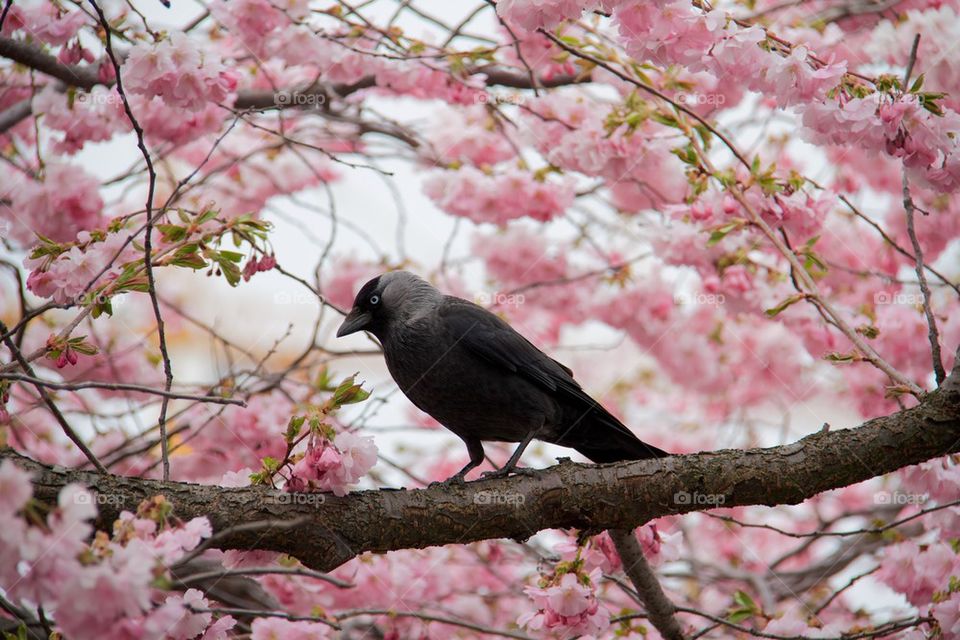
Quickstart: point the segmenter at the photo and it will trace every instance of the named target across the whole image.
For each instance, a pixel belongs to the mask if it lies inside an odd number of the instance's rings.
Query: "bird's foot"
[[[510,475],[527,476],[532,476],[537,472],[533,469],[522,467],[518,467],[508,468],[504,467],[493,471],[484,472],[480,477],[481,480],[485,480],[503,478]]]
[[[427,488],[429,489],[454,485],[459,486],[465,484],[465,474],[461,473],[458,473],[443,481],[435,481],[428,484]]]

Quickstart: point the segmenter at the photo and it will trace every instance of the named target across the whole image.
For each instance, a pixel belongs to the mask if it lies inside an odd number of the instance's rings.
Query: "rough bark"
[[[178,517],[208,516],[218,536],[216,547],[273,550],[291,554],[313,569],[327,571],[362,553],[462,543],[494,538],[524,539],[547,528],[629,529],[659,516],[709,509],[721,501],[724,506],[795,504],[824,491],[849,485],[960,450],[960,375],[955,369],[944,387],[927,395],[919,406],[868,421],[853,429],[819,432],[787,445],[763,449],[727,450],[608,465],[577,464],[568,460],[532,475],[415,490],[389,489],[355,492],[342,497],[324,494],[285,494],[262,487],[229,488],[116,476],[43,465],[7,449],[0,452],[0,459],[12,459],[35,474],[35,496],[50,505],[67,482],[79,482],[95,491],[100,512],[97,526],[108,531],[121,510],[134,510],[140,501],[161,493],[173,502]],[[697,496],[712,496],[710,503],[702,503]]]

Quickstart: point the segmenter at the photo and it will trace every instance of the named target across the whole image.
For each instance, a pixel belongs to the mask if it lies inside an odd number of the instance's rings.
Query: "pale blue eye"
[[[376,305],[380,302],[380,298],[379,295],[373,294],[369,299],[369,303],[372,305]]]

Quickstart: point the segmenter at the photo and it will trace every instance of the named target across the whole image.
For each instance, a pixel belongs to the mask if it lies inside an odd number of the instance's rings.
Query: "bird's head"
[[[352,308],[337,331],[337,338],[361,331],[369,331],[382,340],[388,327],[394,322],[407,322],[433,307],[442,297],[441,293],[422,278],[405,271],[392,271],[373,278],[361,287],[356,297]]]

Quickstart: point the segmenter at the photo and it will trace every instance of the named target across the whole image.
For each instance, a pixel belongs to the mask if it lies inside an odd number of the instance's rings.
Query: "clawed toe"
[[[497,479],[507,477],[512,474],[514,475],[531,476],[535,473],[535,470],[523,467],[515,467],[511,469],[507,468],[503,468],[492,471],[484,472],[480,477],[481,480]]]
[[[443,481],[434,481],[428,484],[427,488],[429,489],[454,485],[461,485],[465,484],[465,474],[456,474]]]

